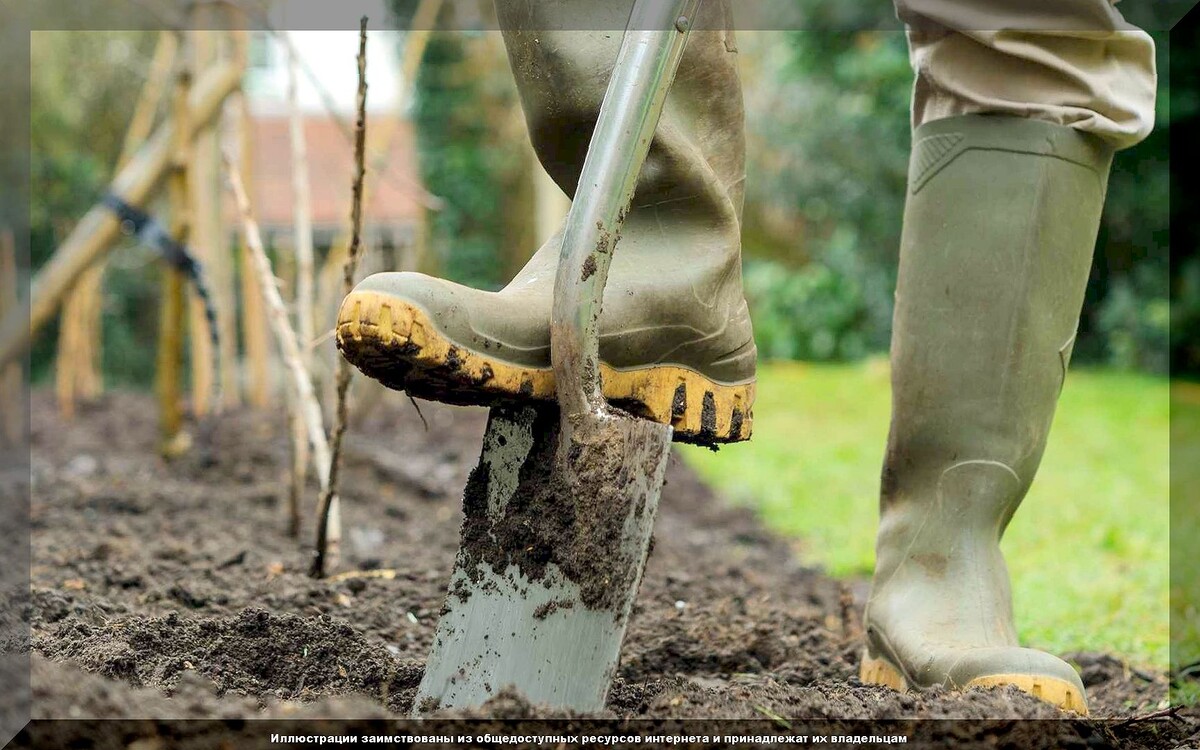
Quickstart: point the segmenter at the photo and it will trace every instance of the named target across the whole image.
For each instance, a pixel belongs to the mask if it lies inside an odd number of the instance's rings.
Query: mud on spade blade
[[[462,539],[447,600],[414,707],[419,714],[439,706],[476,706],[509,685],[537,703],[589,712],[603,708],[646,559],[672,437],[672,428],[618,413],[605,402],[599,378],[599,319],[604,286],[622,225],[685,46],[699,0],[636,0],[599,114],[570,213],[564,226],[550,325],[551,359],[555,375],[558,405],[493,408],[481,457],[465,491]]]
[[[442,707],[479,705],[506,686],[513,686],[534,702],[591,712],[603,707],[648,552],[671,440],[670,428],[620,414],[604,421],[568,419],[564,427],[555,405],[497,407],[492,409],[480,459],[466,486],[461,542],[447,598],[413,710],[421,714]]]

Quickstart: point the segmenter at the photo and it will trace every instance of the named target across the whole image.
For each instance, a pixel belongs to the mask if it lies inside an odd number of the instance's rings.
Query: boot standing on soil
[[[1155,69],[1153,40],[1124,22],[1107,0],[1051,0],[1016,18],[997,18],[992,3],[896,0],[900,16],[907,24],[915,72],[913,149],[902,240],[892,343],[893,415],[883,471],[876,568],[865,620],[868,643],[860,671],[864,682],[911,688],[1012,685],[1063,708],[1086,714],[1084,688],[1073,667],[1052,655],[1018,646],[1007,571],[998,541],[1036,474],[1071,355],[1114,150],[1132,145],[1148,135],[1154,117]],[[991,32],[977,29],[1016,27],[1030,31]]]
[[[876,572],[866,618],[868,639],[861,679],[902,689],[1012,685],[1068,710],[1087,711],[1082,684],[1072,668],[1054,656],[1018,647],[1000,536],[1034,477],[1071,352],[1113,151],[1143,139],[1152,125],[1155,81],[1153,44],[1147,35],[1128,26],[1106,0],[1051,0],[1011,18],[998,18],[991,3],[897,0],[899,16],[908,26],[916,77],[912,165],[901,253],[892,354],[894,409],[883,480]],[[720,31],[728,4],[705,2],[664,113],[610,272],[601,319],[602,382],[608,400],[675,428],[677,439],[718,444],[750,438],[756,352],[741,286],[740,225],[744,163],[743,110],[732,34]],[[549,241],[505,289],[491,294],[415,273],[382,273],[367,279],[343,302],[337,341],[344,355],[372,378],[415,395],[455,403],[489,404],[516,399],[553,399],[549,322],[560,235]],[[619,42],[620,33],[564,31],[591,3],[498,0],[497,9],[534,144],[543,165],[568,194],[573,194]]]
[[[741,281],[740,226],[744,178],[744,113],[733,34],[724,31],[728,7],[724,0],[704,2],[668,100],[611,265],[604,295],[600,350],[604,396],[627,410],[675,428],[675,439],[709,444],[747,440],[751,431],[750,411],[754,397],[756,350]],[[344,355],[367,375],[417,396],[457,403],[485,404],[528,398],[551,401],[555,393],[550,357],[550,315],[562,231],[550,239],[504,289],[492,294],[416,273],[381,273],[364,280],[343,303],[339,319],[339,344]],[[622,38],[621,31],[580,31],[580,20],[597,16],[591,0],[497,0],[496,8],[534,146],[547,171],[568,195],[573,195]],[[612,14],[613,29],[623,28],[625,19]]]

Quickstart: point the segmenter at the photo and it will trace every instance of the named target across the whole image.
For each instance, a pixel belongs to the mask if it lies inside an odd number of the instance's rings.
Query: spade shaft
[[[552,363],[556,374],[558,405],[505,406],[492,408],[481,457],[465,488],[462,536],[450,588],[414,705],[416,715],[441,707],[478,706],[504,688],[512,686],[534,702],[586,712],[603,708],[646,561],[672,437],[672,427],[635,418],[610,408],[601,395],[598,328],[602,297],[611,259],[700,0],[636,0],[607,90],[566,225],[555,286],[551,328]]]
[[[612,256],[671,86],[681,60],[699,0],[637,0],[601,108],[566,225],[556,276],[551,327],[551,357],[556,376],[558,400],[566,415],[605,408],[599,380],[599,312]]]

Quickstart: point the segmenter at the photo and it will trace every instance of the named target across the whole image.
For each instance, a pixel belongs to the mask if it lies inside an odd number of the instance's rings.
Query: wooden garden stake
[[[336,492],[340,465],[341,449],[348,422],[347,395],[352,377],[351,368],[347,359],[338,357],[336,378],[336,412],[332,443],[332,456],[329,485],[322,491],[317,520],[317,534],[315,554],[310,574],[318,579],[324,577],[327,563],[337,554],[333,532],[334,521],[338,513]],[[367,19],[364,15],[360,23],[360,39],[358,59],[357,117],[355,127],[355,171],[352,186],[351,237],[343,273],[343,292],[347,296],[353,289],[361,242],[365,144],[367,83],[366,79]]]
[[[304,367],[301,347],[291,323],[269,260],[263,247],[260,231],[252,211],[239,171],[231,158],[226,155],[226,166],[230,184],[241,218],[245,246],[253,275],[253,281],[258,284],[269,321],[280,347],[284,365],[292,384],[296,404],[304,422],[313,453],[318,480],[323,494],[330,487],[330,449],[323,422],[322,412],[314,391],[311,375]],[[340,536],[340,527],[334,530]]]
[[[10,446],[20,445],[25,432],[25,420],[22,393],[22,368],[20,362],[12,362],[0,366],[0,443],[6,442]],[[20,313],[18,269],[16,259],[16,245],[12,230],[6,227],[0,234],[0,316]]]
[[[242,287],[242,331],[247,371],[248,401],[253,406],[263,408],[269,405],[271,398],[269,335],[261,290],[255,279],[254,263],[251,250],[243,245],[240,260]],[[239,90],[234,97],[232,106],[236,123],[240,176],[250,185],[253,180],[253,150],[252,121],[245,93]],[[244,25],[238,25],[233,33],[234,45],[234,63],[243,75],[247,66],[248,34]],[[252,198],[247,194],[249,204],[253,210]]]
[[[183,430],[183,416],[180,401],[180,378],[182,369],[185,279],[180,270],[164,265],[162,272],[160,326],[157,360],[157,390],[160,413],[161,451],[166,458],[175,457],[188,450],[190,439]],[[190,233],[188,190],[188,168],[191,155],[192,130],[189,97],[191,82],[191,67],[185,60],[180,66],[176,76],[172,105],[173,128],[172,133],[172,162],[168,185],[171,217],[171,235],[179,243],[186,244]]]
[[[224,294],[228,278],[220,211],[219,156],[216,122],[197,130],[188,152],[188,180],[189,248],[202,267],[217,301],[217,342],[225,351],[232,342],[225,337],[220,324],[221,315],[227,312],[229,303]],[[193,413],[200,418],[221,407],[216,398],[224,399],[223,393],[227,383],[224,373],[216,372],[213,340],[206,315],[205,302],[194,288],[188,287],[188,326],[190,333],[191,390]],[[190,32],[190,66],[192,70],[203,70],[216,62],[216,32],[203,30],[209,18],[202,11],[210,11],[212,7],[196,5],[193,10],[194,26],[197,30]],[[219,358],[223,369],[228,369],[231,352],[224,351]]]
[[[147,77],[124,137],[120,156],[118,160],[118,169],[127,164],[130,158],[141,146],[152,131],[155,115],[170,79],[170,74],[176,58],[180,40],[174,31],[161,31],[158,38]]]
[[[297,329],[302,347],[301,353],[306,369],[312,373],[312,343],[314,339],[313,280],[314,258],[309,170],[303,120],[298,101],[298,63],[295,47],[289,44],[288,82],[289,129],[292,161],[293,212],[294,218],[294,247],[296,271],[295,302]],[[299,505],[307,477],[309,458],[304,432],[297,405],[293,403],[291,407],[293,446],[292,486],[289,496],[289,531],[293,536],[298,535],[301,515]]]

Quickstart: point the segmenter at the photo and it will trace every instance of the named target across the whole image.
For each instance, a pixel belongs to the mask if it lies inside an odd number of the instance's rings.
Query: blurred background
[[[862,587],[872,565],[878,478],[888,420],[889,387],[886,361],[908,157],[911,72],[901,31],[847,31],[846,16],[878,17],[876,0],[841,0],[836,21],[817,16],[806,31],[742,31],[739,42],[748,120],[748,170],[744,233],[744,275],[762,362],[754,441],[719,452],[684,449],[683,456],[734,501],[755,506],[773,527],[795,539],[796,553]],[[1006,538],[1022,635],[1030,644],[1059,651],[1108,650],[1137,663],[1165,667],[1168,660],[1169,371],[1179,378],[1200,375],[1200,261],[1170,246],[1168,155],[1171,128],[1200,114],[1200,90],[1194,77],[1169,90],[1167,36],[1159,35],[1161,86],[1157,129],[1147,141],[1117,156],[1068,384],[1039,481]],[[368,186],[365,272],[386,268],[416,269],[482,288],[500,288],[563,218],[570,202],[544,174],[531,149],[499,33],[471,29],[445,4],[431,33],[372,31],[369,50]],[[356,32],[250,32],[242,114],[225,114],[217,138],[239,139],[256,210],[286,295],[296,261],[288,113],[297,107],[307,142],[314,246],[319,273],[317,347],[332,358],[328,336],[341,279],[336,258],[349,213]],[[44,32],[33,34],[32,260],[35,271],[104,192],[119,161],[140,94],[166,55],[159,32]],[[69,332],[56,321],[41,332],[32,348],[32,376],[74,401],[97,397],[105,389],[148,388],[154,381],[159,286],[157,255],[128,238],[107,258],[92,311]],[[280,377],[273,358],[256,370],[247,356],[261,335],[237,316],[245,301],[223,292],[232,398],[254,402],[255,379]],[[201,258],[228,255],[236,244],[235,223],[225,218],[196,251]],[[422,9],[416,0],[394,0],[379,6],[380,27],[405,28]],[[1200,386],[1178,383],[1179,392],[1200,410]],[[269,15],[274,28],[288,28],[285,12]],[[236,288],[237,266],[225,270],[225,285]],[[1200,57],[1195,47],[1168,52]],[[216,147],[201,157],[217,164]]]

